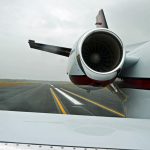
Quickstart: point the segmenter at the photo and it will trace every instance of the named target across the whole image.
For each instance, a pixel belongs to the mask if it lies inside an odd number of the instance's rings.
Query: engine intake
[[[89,35],[84,41],[81,49],[82,57],[87,66],[91,68],[93,70],[99,72],[109,72],[116,68],[119,65],[123,55],[122,45],[121,44],[116,37],[109,33],[103,32],[97,32]]]

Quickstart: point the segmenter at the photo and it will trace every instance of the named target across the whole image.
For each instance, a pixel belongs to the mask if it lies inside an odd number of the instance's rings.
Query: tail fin
[[[95,24],[97,28],[108,28],[108,27],[105,17],[103,9],[101,9],[98,13],[98,15],[96,17],[96,24]]]

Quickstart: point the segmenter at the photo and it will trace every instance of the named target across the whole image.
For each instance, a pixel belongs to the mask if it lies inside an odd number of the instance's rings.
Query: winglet
[[[96,17],[96,24],[95,24],[97,28],[108,28],[108,27],[105,17],[103,9],[101,9],[98,13],[98,15]]]
[[[30,40],[28,41],[30,48],[38,49],[39,50],[48,52],[64,56],[69,57],[71,50],[70,48],[62,47],[55,46],[53,45],[49,45],[40,43],[36,43],[34,40]]]
[[[30,40],[28,41],[30,48],[34,48],[35,41],[34,40]]]

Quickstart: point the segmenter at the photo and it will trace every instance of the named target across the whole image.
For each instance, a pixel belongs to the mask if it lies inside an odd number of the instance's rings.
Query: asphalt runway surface
[[[73,84],[69,82],[41,82],[14,82],[0,82],[0,110],[19,111],[29,112],[48,113],[52,113],[68,115],[82,115],[116,117],[126,117],[125,110],[123,103],[124,101],[119,96],[112,92],[108,87],[100,89],[99,88],[90,90],[86,90]]]

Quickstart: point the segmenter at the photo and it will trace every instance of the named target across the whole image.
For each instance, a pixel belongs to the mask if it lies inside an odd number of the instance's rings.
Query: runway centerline
[[[69,95],[65,93],[57,88],[55,88],[57,91],[65,97],[71,102],[76,105],[84,105]]]
[[[66,113],[65,109],[61,103],[59,99],[52,88],[50,88],[50,90],[54,98],[54,99],[56,102],[59,108],[63,114],[67,114],[67,111]]]

